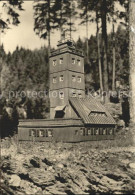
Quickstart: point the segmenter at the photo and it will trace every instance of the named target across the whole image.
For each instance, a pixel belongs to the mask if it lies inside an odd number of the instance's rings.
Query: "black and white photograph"
[[[51,194],[55,195],[112,194],[135,194],[135,0],[0,0],[0,134],[1,138],[0,147],[0,195],[47,195]]]

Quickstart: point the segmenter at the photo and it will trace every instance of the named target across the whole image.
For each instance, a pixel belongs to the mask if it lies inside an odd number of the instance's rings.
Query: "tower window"
[[[57,78],[55,77],[53,77],[53,83],[56,83],[57,82]]]
[[[62,74],[59,79],[61,83],[63,80],[64,82],[64,76]]]
[[[76,79],[75,75],[72,75],[72,81],[75,82],[76,80]]]
[[[63,58],[60,58],[60,64],[63,64]]]
[[[81,83],[81,77],[79,76],[78,75],[77,82]]]
[[[72,97],[76,97],[76,93],[74,91],[72,94]]]
[[[53,66],[56,66],[57,62],[56,60],[53,60]]]
[[[75,58],[72,58],[72,64],[75,64]]]
[[[59,94],[60,99],[64,99],[64,92],[61,91]]]
[[[81,98],[82,98],[82,94],[80,93],[78,93],[78,97]]]
[[[77,60],[77,65],[81,66],[79,65],[81,65],[81,61],[79,60]]]

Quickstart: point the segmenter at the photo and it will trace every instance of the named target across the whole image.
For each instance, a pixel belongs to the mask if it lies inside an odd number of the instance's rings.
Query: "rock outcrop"
[[[37,143],[25,143],[18,146],[17,151],[15,148],[15,154],[13,151],[13,147],[6,149],[2,148],[1,177],[1,194],[10,195],[22,195],[27,194],[25,195],[58,194],[88,194],[97,193],[130,194],[134,192],[135,186],[135,168],[134,164],[135,156],[135,147],[124,148],[100,149],[91,149],[88,144],[63,144],[43,143],[45,144]]]

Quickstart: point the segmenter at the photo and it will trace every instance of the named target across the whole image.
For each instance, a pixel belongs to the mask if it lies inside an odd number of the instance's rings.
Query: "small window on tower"
[[[59,94],[60,99],[64,99],[64,92],[61,91]]]
[[[53,66],[56,66],[57,62],[56,60],[53,60]]]
[[[62,75],[60,75],[60,79],[59,77],[60,82],[64,81],[64,76]]]
[[[72,64],[75,64],[75,58],[72,58]]]
[[[79,75],[77,78],[77,82],[81,83],[81,77]]]
[[[55,77],[53,77],[53,83],[56,83],[57,82],[57,78]]]
[[[76,97],[76,93],[74,91],[72,94],[72,97]]]
[[[60,58],[60,64],[63,64],[63,58]]]
[[[81,66],[79,65],[81,65],[81,61],[79,60],[77,60],[77,65]]]
[[[72,75],[72,81],[75,82],[76,80],[76,79],[75,75]]]
[[[81,98],[82,98],[82,94],[80,93],[78,93],[78,97]]]

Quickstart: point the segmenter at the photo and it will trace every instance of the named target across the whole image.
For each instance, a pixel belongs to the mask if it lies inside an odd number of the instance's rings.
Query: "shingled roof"
[[[79,116],[83,121],[86,124],[109,124],[115,125],[116,123],[112,116],[110,114],[100,102],[96,100],[92,97],[81,98],[73,97],[71,98],[70,99],[70,103],[73,108]]]

